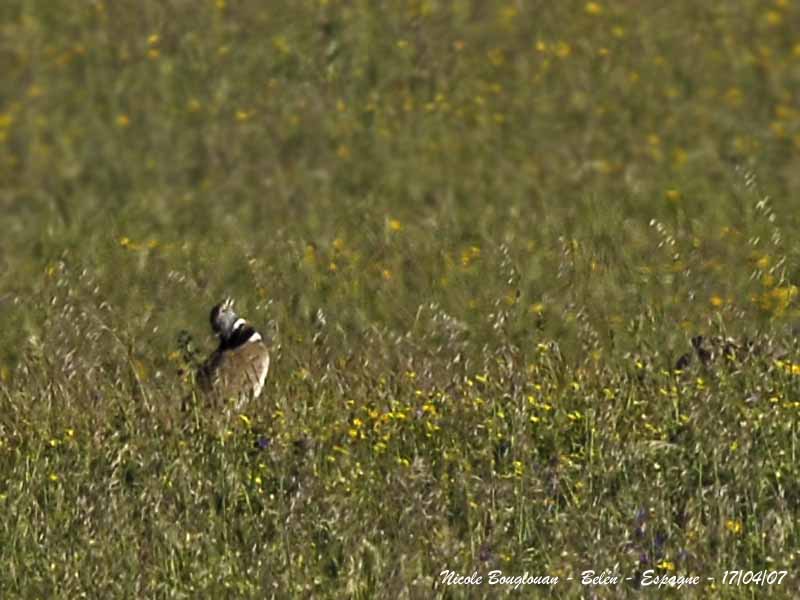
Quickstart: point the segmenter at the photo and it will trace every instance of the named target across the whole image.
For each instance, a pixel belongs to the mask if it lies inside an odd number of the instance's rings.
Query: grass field
[[[800,594],[800,471],[798,461],[800,399],[798,198],[800,194],[800,6],[788,0],[634,2],[433,0],[292,0],[108,1],[6,0],[0,6],[0,508],[0,595],[4,598],[287,598],[641,597],[792,598]],[[180,408],[192,388],[192,357],[214,349],[207,311],[225,295],[272,340],[273,368],[259,403],[236,415],[198,401]],[[747,356],[673,368],[695,335],[729,337],[756,349]],[[656,575],[702,577],[700,585],[643,593],[640,577],[651,568]],[[780,584],[729,585],[722,575],[735,570],[788,571]],[[561,578],[554,586],[489,585],[493,570]],[[634,579],[593,588],[568,580],[589,568]],[[481,586],[447,584],[443,571],[484,576]]]

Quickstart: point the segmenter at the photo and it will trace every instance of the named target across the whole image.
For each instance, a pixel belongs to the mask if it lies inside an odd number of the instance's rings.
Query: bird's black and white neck
[[[236,314],[233,307],[233,300],[229,298],[223,302],[213,307],[210,316],[211,328],[217,335],[220,341],[220,348],[227,349],[232,349],[250,342],[257,342],[262,340],[261,336],[247,321]]]
[[[227,349],[233,349],[248,343],[258,342],[262,340],[262,336],[246,321],[239,317],[234,324],[233,328],[229,335],[224,337],[220,335],[220,341],[222,346]]]

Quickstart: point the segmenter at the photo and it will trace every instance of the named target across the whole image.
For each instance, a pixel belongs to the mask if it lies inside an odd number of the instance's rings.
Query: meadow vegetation
[[[700,587],[659,592],[666,597],[792,597],[798,594],[800,490],[798,461],[800,356],[796,347],[800,250],[796,240],[800,186],[800,5],[786,0],[633,2],[436,0],[230,0],[112,1],[5,0],[0,5],[0,503],[0,596],[10,597],[183,597],[446,598],[544,595],[543,589],[445,586],[440,571],[577,576],[585,569],[610,569],[635,581],[591,589],[563,580],[550,592],[556,597],[637,597],[640,574],[701,575]],[[262,399],[242,414],[227,414],[196,400],[183,410],[196,358],[213,350],[207,311],[225,295],[272,340],[273,367]],[[751,354],[673,368],[695,335],[752,341]],[[724,586],[720,578],[726,569],[789,570],[781,586]]]

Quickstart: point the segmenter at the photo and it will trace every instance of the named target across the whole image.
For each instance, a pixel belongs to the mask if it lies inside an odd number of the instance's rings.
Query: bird
[[[232,403],[233,410],[240,411],[251,401],[257,399],[262,393],[270,366],[270,352],[261,335],[243,318],[234,312],[234,300],[227,298],[212,308],[209,319],[213,331],[220,341],[218,347],[199,368],[196,377],[200,389],[215,400]]]
[[[763,353],[755,341],[745,338],[741,342],[731,337],[714,336],[710,338],[701,335],[697,335],[691,338],[691,344],[696,355],[703,367],[709,368],[720,359],[724,359],[724,363],[729,367],[735,367],[753,356]],[[674,369],[680,371],[687,369],[692,364],[692,352],[681,355],[676,363]]]

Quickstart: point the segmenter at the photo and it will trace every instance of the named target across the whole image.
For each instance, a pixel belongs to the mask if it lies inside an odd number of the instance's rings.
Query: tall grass
[[[795,95],[800,78],[800,12],[792,2],[739,0],[717,5],[679,0],[659,7],[600,2],[348,1],[84,2],[9,0],[0,7],[0,495],[6,518],[0,528],[2,597],[493,597],[509,587],[446,586],[440,572],[557,575],[556,597],[634,597],[643,573],[702,576],[700,586],[665,593],[683,597],[792,597],[798,593],[798,411],[796,195],[800,124]],[[207,310],[226,294],[270,338],[274,366],[260,403],[241,415],[223,415],[198,400],[181,411],[193,378],[186,341],[200,357],[213,349]],[[750,354],[673,368],[695,335],[731,339]],[[731,569],[790,571],[781,586],[723,586],[722,574]],[[609,569],[633,580],[591,589],[565,578]]]

